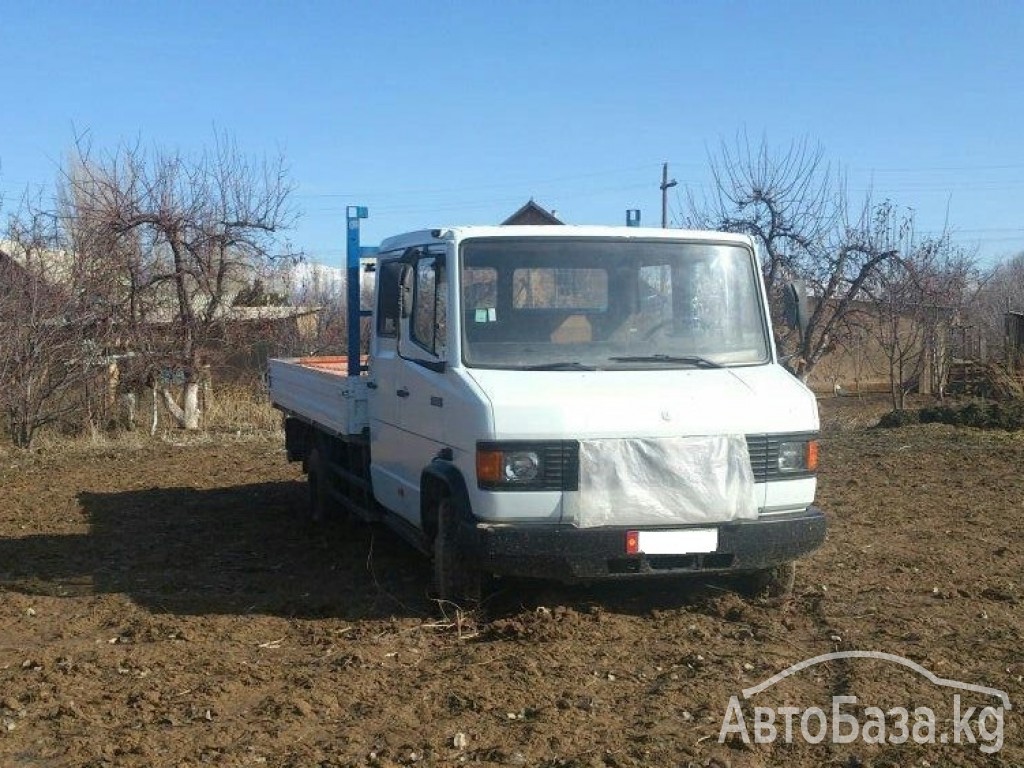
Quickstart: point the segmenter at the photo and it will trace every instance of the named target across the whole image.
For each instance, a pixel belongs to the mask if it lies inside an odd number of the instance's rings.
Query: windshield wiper
[[[595,366],[586,365],[576,361],[558,361],[547,363],[525,366],[523,370],[531,370],[535,371],[546,370],[569,370],[592,371],[596,370]]]
[[[610,357],[609,360],[617,362],[658,363],[669,363],[682,364],[702,368],[716,369],[725,367],[720,364],[704,357],[688,355],[689,356],[675,356],[663,354],[654,354],[645,356],[620,356]]]

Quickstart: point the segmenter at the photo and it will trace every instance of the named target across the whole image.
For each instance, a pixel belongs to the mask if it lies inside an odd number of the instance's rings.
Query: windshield
[[[753,258],[748,250],[734,245],[698,244],[664,240],[624,240],[549,238],[484,238],[464,241],[461,252],[461,292],[463,361],[469,367],[553,370],[631,369],[716,367],[757,364],[769,361],[768,345]]]

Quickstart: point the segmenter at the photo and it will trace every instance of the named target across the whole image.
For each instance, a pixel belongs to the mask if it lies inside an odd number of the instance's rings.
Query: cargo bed
[[[347,376],[348,359],[343,356],[318,356],[286,359],[270,359],[268,366],[268,390],[272,404],[287,415],[314,425],[330,433],[341,436],[358,435],[368,428],[367,375]],[[365,367],[365,358],[361,367]]]

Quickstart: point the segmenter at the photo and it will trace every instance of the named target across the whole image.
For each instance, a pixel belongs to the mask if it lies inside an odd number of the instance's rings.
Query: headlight
[[[526,483],[535,481],[540,474],[540,460],[537,452],[527,451],[516,451],[503,454],[503,476],[505,481],[511,483]]]
[[[477,444],[476,461],[477,484],[480,489],[500,491],[563,491],[578,490],[578,443],[574,441],[511,441],[481,442]]]
[[[527,450],[513,450],[478,447],[476,464],[478,484],[483,488],[508,485],[517,485],[533,483],[541,476],[541,460],[538,452]]]
[[[816,440],[803,440],[799,441],[784,441],[779,444],[778,453],[778,468],[781,473],[800,472],[813,472],[817,470],[818,458],[818,444]]]

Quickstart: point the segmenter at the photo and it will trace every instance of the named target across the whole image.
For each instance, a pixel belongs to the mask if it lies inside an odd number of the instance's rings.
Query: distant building
[[[0,247],[0,272],[8,279],[14,280],[16,276],[27,280],[27,274],[25,269],[20,263],[10,256]]]
[[[34,259],[29,260],[22,249],[16,244],[6,241],[0,241],[0,293],[7,293],[8,297],[16,295],[22,300],[46,303],[47,307],[56,310],[68,301],[66,294],[59,286],[54,284],[54,273],[60,271],[51,269],[52,263],[48,258],[52,252],[46,251],[34,254]]]
[[[562,225],[565,223],[557,218],[553,213],[546,210],[540,206],[531,199],[500,224],[505,225]]]

